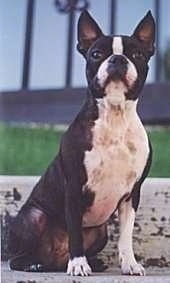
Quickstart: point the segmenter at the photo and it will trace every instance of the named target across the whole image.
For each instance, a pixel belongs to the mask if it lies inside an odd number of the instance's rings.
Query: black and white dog
[[[131,36],[106,36],[86,10],[81,14],[78,24],[78,50],[86,58],[86,72],[88,84],[86,101],[79,113],[62,138],[60,149],[58,154],[34,188],[29,198],[19,212],[11,227],[9,245],[13,256],[10,261],[10,268],[18,270],[33,271],[64,270],[67,266],[67,274],[72,275],[80,275],[85,276],[91,274],[91,258],[104,248],[107,241],[107,232],[106,225],[110,216],[117,210],[120,223],[120,237],[118,245],[121,268],[123,274],[145,275],[144,268],[135,261],[132,245],[132,234],[136,212],[139,202],[141,185],[148,173],[151,162],[151,147],[145,130],[136,111],[136,107],[139,95],[147,76],[149,59],[154,54],[155,22],[150,12],[142,19]]]

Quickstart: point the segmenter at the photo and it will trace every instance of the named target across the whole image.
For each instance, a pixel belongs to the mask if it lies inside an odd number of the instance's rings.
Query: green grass
[[[36,128],[12,127],[4,124],[0,124],[0,174],[8,175],[41,175],[47,167],[50,162],[58,152],[59,144],[61,136],[63,132],[52,129]],[[159,131],[153,131],[149,132],[149,134],[153,148],[153,160],[152,167],[150,172],[150,176],[155,177],[170,177],[170,129]]]
[[[0,174],[19,175],[38,175],[42,174],[47,167],[50,162],[54,157],[58,151],[60,138],[63,132],[61,131],[55,131],[50,129],[36,128],[12,127],[0,124]]]
[[[166,129],[168,130],[157,131],[153,131],[149,132],[149,136],[152,144],[153,152],[153,160],[151,168],[150,175],[152,177],[170,177],[170,129]]]

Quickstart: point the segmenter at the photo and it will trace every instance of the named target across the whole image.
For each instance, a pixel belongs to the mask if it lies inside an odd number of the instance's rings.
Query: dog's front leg
[[[121,269],[123,274],[136,275],[145,275],[145,271],[142,265],[137,263],[134,255],[132,243],[132,236],[135,218],[135,211],[133,207],[132,206],[132,199],[131,199],[127,201],[122,201],[118,209],[119,218],[120,226],[120,236],[118,245],[119,253],[119,260],[121,265]]]
[[[76,275],[87,276],[91,274],[91,269],[84,254],[83,248],[82,229],[82,210],[81,195],[81,191],[78,185],[74,183],[70,183],[66,191],[66,217],[67,229],[69,236],[69,246],[70,258],[68,263],[67,272],[68,275]]]

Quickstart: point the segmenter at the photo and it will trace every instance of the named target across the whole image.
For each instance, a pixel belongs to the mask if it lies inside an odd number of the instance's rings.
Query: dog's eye
[[[145,57],[143,53],[139,51],[137,51],[133,53],[132,56],[134,59],[143,60],[145,59]]]
[[[102,58],[102,54],[101,51],[97,50],[95,50],[91,53],[91,57],[96,60],[98,60]]]

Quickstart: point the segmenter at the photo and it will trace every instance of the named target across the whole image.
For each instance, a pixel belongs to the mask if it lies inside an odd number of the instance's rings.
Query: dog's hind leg
[[[39,271],[46,271],[44,272],[53,271],[66,271],[67,264],[69,259],[69,239],[67,231],[63,228],[57,225],[46,230],[42,237],[41,244],[39,248],[39,255],[41,259],[41,265],[38,266]],[[102,260],[95,258],[96,254],[102,250],[107,242],[107,230],[106,223],[102,225],[97,227],[83,228],[82,234],[83,238],[83,247],[86,256],[91,264],[92,270],[98,272],[102,271],[107,268],[104,264]],[[34,265],[30,268],[34,269]]]
[[[37,252],[40,241],[41,236],[45,229],[47,225],[47,217],[41,210],[34,207],[25,206],[21,210],[17,216],[11,224],[9,238],[9,250],[12,255],[11,260],[10,258],[9,264],[11,269],[20,270],[29,270],[29,266],[31,266],[34,264],[40,264]]]

